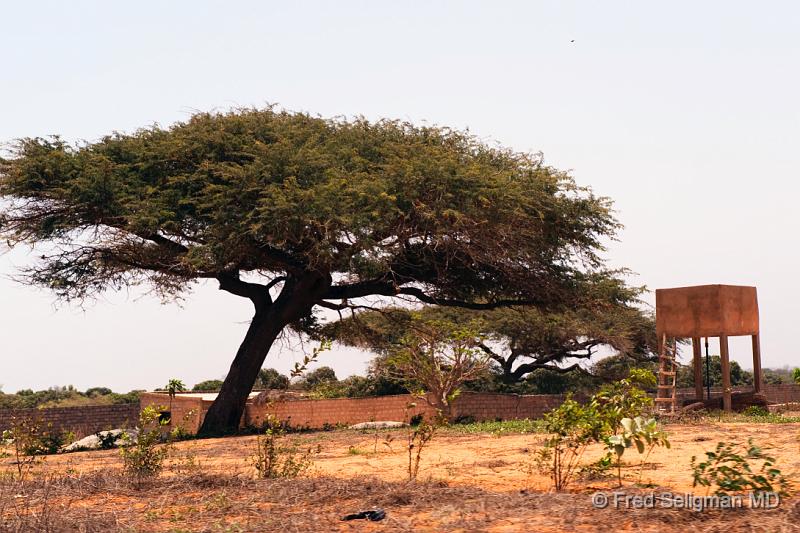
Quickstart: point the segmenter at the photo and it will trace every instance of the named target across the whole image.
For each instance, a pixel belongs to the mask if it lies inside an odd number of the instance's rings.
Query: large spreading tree
[[[602,272],[602,241],[617,231],[608,200],[576,185],[568,175],[543,164],[540,157],[488,144],[467,133],[439,127],[418,127],[404,122],[327,119],[269,108],[198,114],[169,128],[152,127],[129,134],[115,133],[92,143],[70,144],[57,137],[20,139],[0,165],[0,238],[9,245],[37,245],[36,260],[19,275],[25,282],[50,287],[61,300],[85,299],[106,290],[144,284],[168,300],[178,297],[200,279],[217,280],[220,289],[251,301],[255,312],[218,395],[200,429],[207,435],[237,428],[247,398],[271,345],[287,326],[303,331],[313,329],[317,308],[344,309],[402,299],[433,305],[483,310],[519,305],[546,308],[580,300],[586,286],[609,274]]]

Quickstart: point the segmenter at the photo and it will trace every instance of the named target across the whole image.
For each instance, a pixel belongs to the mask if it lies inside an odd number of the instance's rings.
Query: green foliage
[[[282,272],[296,263],[332,273],[348,273],[353,281],[380,279],[398,265],[404,266],[391,283],[434,282],[442,297],[559,296],[584,277],[573,259],[588,267],[598,266],[602,240],[618,229],[608,201],[575,184],[568,175],[543,165],[540,156],[513,152],[451,128],[412,125],[397,121],[326,119],[268,108],[239,110],[228,113],[200,113],[167,129],[155,127],[105,136],[95,143],[71,146],[59,138],[17,140],[10,158],[0,161],[0,196],[6,200],[0,219],[0,238],[11,243],[61,241],[68,245],[48,254],[28,272],[30,281],[51,288],[62,298],[84,297],[110,287],[147,281],[167,295],[184,290],[193,278],[213,277],[224,270]],[[83,237],[91,238],[92,249],[82,245]],[[447,276],[432,275],[447,265]],[[536,278],[531,272],[549,273]]]
[[[657,363],[653,361],[640,361],[620,354],[616,354],[599,360],[594,363],[591,368],[591,374],[602,384],[621,380],[629,376],[631,370],[635,368],[641,368],[656,372],[658,367]]]
[[[618,481],[622,486],[621,465],[621,459],[626,449],[635,446],[639,454],[646,454],[641,463],[640,467],[639,480],[645,463],[654,447],[661,446],[667,448],[671,446],[666,433],[658,427],[657,421],[653,418],[645,419],[640,416],[633,418],[624,417],[620,422],[621,431],[612,435],[606,436],[604,440],[610,452],[613,452],[616,458]]]
[[[766,417],[770,415],[770,413],[768,409],[762,406],[756,405],[752,405],[745,408],[741,413],[746,416],[759,417]]]
[[[144,284],[167,301],[181,296],[200,279],[216,279],[224,291],[253,300],[259,321],[280,318],[276,327],[317,334],[316,305],[343,310],[359,307],[352,301],[371,296],[399,297],[429,304],[485,309],[521,304],[547,308],[567,304],[579,306],[610,285],[621,285],[622,273],[607,270],[602,258],[603,246],[619,230],[609,200],[577,185],[568,174],[544,165],[540,155],[514,152],[455,129],[388,120],[330,119],[269,108],[197,114],[166,129],[156,126],[72,146],[57,137],[20,139],[12,145],[10,157],[0,160],[0,243],[37,246],[38,252],[18,280],[47,288],[64,300],[92,298],[106,290]],[[229,411],[250,391],[233,386],[203,421],[208,432],[238,420]],[[282,281],[278,300],[298,310],[275,315],[265,311],[272,300],[268,291]],[[247,357],[259,360],[270,346],[264,346]],[[244,282],[241,274],[257,279]]]
[[[557,408],[544,415],[544,430],[550,435],[542,449],[537,451],[537,462],[541,470],[549,475],[556,491],[564,490],[574,478],[585,449],[592,443],[603,443],[617,453],[618,474],[621,480],[619,459],[627,446],[631,444],[652,446],[661,445],[668,446],[666,434],[658,430],[654,421],[639,418],[644,410],[652,404],[652,400],[639,386],[654,386],[656,377],[649,370],[633,368],[625,379],[606,385],[584,405],[569,397]]]
[[[29,389],[23,389],[14,394],[8,394],[0,393],[0,409],[38,408],[78,406],[83,405],[102,405],[128,403],[134,403],[138,401],[138,391],[134,391],[124,394],[112,393],[104,393],[110,389],[103,387],[98,387],[90,389],[85,392],[80,392],[70,385],[63,387],[53,387],[35,392]]]
[[[753,385],[753,376],[751,372],[744,369],[735,361],[730,360],[731,385],[736,386]],[[678,387],[694,387],[694,377],[692,365],[679,366],[676,382]],[[717,355],[710,355],[710,373],[712,386],[722,386],[722,381],[721,358]],[[702,356],[701,364],[703,371],[703,383],[706,384],[706,357]]]
[[[12,417],[10,421],[10,428],[3,431],[2,436],[3,440],[11,440],[13,447],[14,463],[17,469],[17,479],[22,482],[38,462],[37,456],[43,454],[42,445],[42,440],[41,421],[31,419],[27,417]]]
[[[692,457],[691,464],[693,472],[693,486],[707,486],[707,494],[714,486],[714,494],[724,495],[748,491],[757,492],[774,492],[784,495],[788,494],[788,481],[775,465],[775,458],[766,454],[762,448],[754,444],[751,437],[746,445],[735,442],[719,442],[715,450],[705,452],[706,460],[698,463],[696,456]]]
[[[331,342],[327,339],[322,339],[319,346],[314,348],[310,355],[305,355],[302,362],[296,363],[290,373],[291,378],[296,378],[301,376],[306,372],[309,365],[317,361],[322,352],[330,350],[331,346]],[[335,372],[334,374],[334,380],[335,378]]]
[[[274,389],[283,390],[288,388],[290,381],[288,377],[281,374],[276,370],[272,368],[262,368],[260,370],[255,384],[255,388],[260,389]]]
[[[414,335],[415,323],[420,320],[432,322],[470,323],[487,342],[480,347],[492,356],[497,381],[508,387],[527,379],[537,381],[543,393],[560,393],[570,389],[568,383],[574,374],[582,374],[576,361],[591,358],[601,345],[612,348],[626,361],[635,361],[652,353],[656,347],[654,318],[635,305],[640,291],[611,280],[596,281],[597,287],[584,302],[585,308],[570,307],[556,311],[545,311],[535,308],[520,308],[477,311],[447,307],[428,306],[416,311],[400,308],[363,311],[347,319],[326,325],[322,331],[341,342],[385,354],[394,350],[404,337]]]
[[[417,424],[412,424],[409,416],[410,410],[417,405],[412,402],[406,406],[404,419],[408,425],[407,438],[407,455],[408,459],[407,472],[409,481],[416,481],[419,473],[421,461],[424,450],[431,441],[440,428],[447,425],[447,419],[440,411],[428,421],[422,416]]]
[[[497,436],[506,435],[541,433],[544,429],[544,424],[542,420],[521,419],[521,420],[486,421],[461,423],[457,422],[446,426],[443,430],[449,433],[464,434],[489,434]]]
[[[788,366],[780,368],[762,368],[762,379],[765,384],[787,384],[796,383]]]
[[[55,428],[52,423],[44,424],[41,418],[34,418],[23,416],[11,416],[10,429],[4,431],[2,435],[3,439],[14,439],[15,455],[19,458],[23,456],[28,457],[55,454],[67,443],[72,434]]]
[[[338,382],[338,380],[335,372],[330,366],[323,366],[306,373],[297,385],[306,390],[311,390],[321,385],[329,384]]]
[[[792,369],[792,377],[793,381],[799,385],[800,385],[800,367]]]
[[[123,473],[135,487],[139,487],[148,480],[157,477],[162,471],[164,462],[169,452],[168,444],[162,444],[163,429],[169,422],[160,416],[165,407],[161,406],[146,406],[140,413],[138,428],[138,432],[135,438],[131,438],[129,434],[123,434],[123,440],[128,441],[119,449],[123,462]]]
[[[418,386],[414,393],[427,402],[445,417],[451,418],[453,401],[460,394],[463,384],[485,372],[489,364],[489,357],[479,346],[483,339],[478,332],[475,325],[471,323],[461,324],[440,320],[430,320],[412,313],[412,324],[407,335],[401,338],[391,352],[387,361],[389,371],[397,378],[405,380],[408,387]]]
[[[544,430],[550,434],[543,447],[537,451],[537,462],[540,470],[549,474],[551,480],[556,491],[562,491],[568,486],[575,476],[579,464],[585,450],[591,443],[600,441],[604,435],[606,428],[602,419],[598,414],[595,405],[591,403],[584,406],[568,397],[560,406],[545,414],[544,419]]]
[[[215,392],[219,391],[224,381],[220,380],[213,379],[199,382],[192,387],[192,391],[199,392]]]
[[[186,392],[186,387],[182,381],[178,379],[173,378],[169,380],[169,381],[165,389],[172,398],[179,392]]]
[[[800,416],[786,416],[778,412],[768,412],[765,414],[758,410],[752,410],[746,409],[747,413],[725,412],[721,410],[713,410],[704,415],[703,420],[710,421],[728,423],[757,424],[791,424],[800,423]]]
[[[315,449],[309,448],[302,453],[297,447],[283,444],[286,431],[284,425],[274,415],[270,414],[266,417],[264,434],[259,436],[256,443],[256,449],[253,459],[253,463],[260,478],[272,479],[277,478],[295,478],[301,475],[312,466]]]
[[[653,400],[640,386],[653,388],[656,384],[656,377],[651,371],[634,367],[627,378],[605,385],[591,398],[591,403],[596,409],[613,434],[617,433],[621,426],[622,418],[634,418],[643,414],[645,410],[653,405]]]

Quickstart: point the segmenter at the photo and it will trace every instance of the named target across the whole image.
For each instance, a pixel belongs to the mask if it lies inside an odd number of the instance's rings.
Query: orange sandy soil
[[[103,531],[600,531],[610,530],[635,531],[800,531],[800,504],[793,498],[785,499],[779,509],[720,511],[592,509],[590,495],[596,491],[616,491],[615,477],[575,481],[568,494],[548,493],[549,480],[532,468],[534,451],[542,445],[544,434],[463,434],[450,430],[439,433],[423,454],[419,483],[407,484],[404,430],[379,431],[376,451],[375,433],[346,430],[288,435],[286,439],[300,446],[319,448],[312,471],[302,480],[255,480],[252,459],[256,436],[186,441],[174,445],[164,476],[141,490],[134,490],[119,475],[119,451],[95,451],[50,456],[34,469],[36,479],[20,490],[7,483],[0,488],[0,531],[52,530]],[[623,471],[625,492],[669,491],[674,493],[693,492],[689,460],[714,448],[718,441],[753,441],[770,448],[784,474],[800,473],[800,424],[709,423],[693,425],[668,424],[672,450],[655,449],[642,472],[642,483],[658,489],[637,488],[639,455],[629,450]],[[341,514],[382,506],[388,515],[382,522],[341,522]],[[604,451],[597,445],[585,452],[584,464],[600,457]],[[11,459],[0,460],[0,472],[14,468]],[[391,448],[383,443],[387,434],[392,436]]]

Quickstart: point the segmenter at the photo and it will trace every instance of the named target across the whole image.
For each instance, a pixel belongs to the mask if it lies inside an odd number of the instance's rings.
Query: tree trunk
[[[279,296],[275,302],[257,309],[242,343],[233,361],[217,397],[206,414],[199,432],[200,435],[208,436],[228,434],[236,431],[239,427],[247,399],[271,346],[286,326],[311,312],[314,305],[330,284],[330,277],[317,274],[308,274],[300,278],[291,278],[287,280]]]

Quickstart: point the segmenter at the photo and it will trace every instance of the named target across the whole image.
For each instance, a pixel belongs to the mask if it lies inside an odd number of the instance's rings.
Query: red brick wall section
[[[293,427],[319,429],[327,426],[348,425],[371,421],[402,421],[418,414],[433,415],[434,409],[425,402],[410,395],[398,395],[369,398],[340,398],[336,399],[284,401],[261,405],[247,404],[244,419],[244,426],[262,427],[268,414],[273,414]],[[412,403],[415,405],[406,410],[407,406]]]
[[[348,425],[371,421],[403,421],[418,414],[432,416],[435,410],[424,401],[410,395],[398,395],[368,398],[348,398],[313,400],[290,400],[261,405],[247,403],[241,426],[262,427],[267,415],[271,413],[295,428],[321,429],[327,426]],[[453,414],[457,417],[470,417],[478,421],[540,418],[548,411],[559,406],[564,400],[564,395],[522,395],[491,393],[476,393],[464,392],[456,399]],[[196,433],[204,416],[212,402],[195,397],[177,395],[173,401],[171,418],[191,433]],[[800,386],[788,384],[784,385],[765,385],[764,391],[769,401],[776,403],[800,402]],[[165,393],[143,393],[140,398],[143,406],[152,404],[166,406],[169,400]],[[694,389],[678,389],[678,399],[694,397]],[[734,389],[743,391],[752,390],[751,386]],[[712,395],[721,393],[719,389],[712,388]],[[408,403],[416,404],[406,412]],[[581,402],[586,398],[575,397]]]
[[[200,424],[205,413],[212,402],[203,399],[199,397],[176,394],[171,403],[169,396],[164,393],[140,393],[140,403],[143,408],[151,405],[158,408],[164,408],[171,411],[171,422],[170,427],[180,426],[189,433],[194,434],[199,430]]]
[[[800,386],[793,384],[764,384],[762,392],[770,403],[789,403],[800,402]],[[679,401],[695,398],[695,393],[694,388],[681,388],[677,390],[677,396]],[[733,392],[749,392],[753,390],[752,386],[732,387]],[[721,387],[711,387],[711,392],[712,398],[722,396],[722,391]],[[705,398],[706,391],[705,386],[703,389]]]
[[[417,414],[434,415],[434,409],[423,400],[407,395],[397,395],[373,398],[312,400],[301,400],[278,402],[268,405],[247,404],[244,420],[244,425],[256,427],[263,425],[266,416],[271,413],[294,427],[322,428],[326,426],[347,425],[371,421],[404,421]],[[463,393],[454,402],[454,416],[459,417],[470,417],[479,421],[505,419],[537,418],[563,401],[564,397],[560,395],[533,395],[525,396],[509,394],[477,393]],[[406,412],[406,406],[410,403],[417,404]]]
[[[136,425],[140,408],[139,403],[127,404],[87,406],[39,409],[6,409],[0,410],[0,431],[11,428],[14,419],[27,419],[40,424],[43,430],[50,425],[54,431],[72,431],[79,437],[110,429],[132,427]]]

